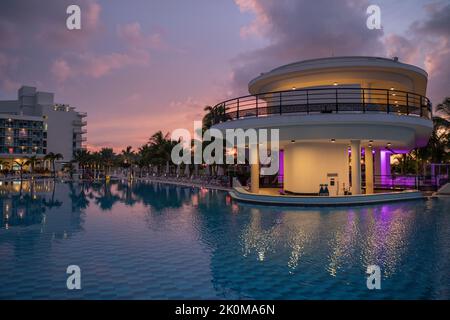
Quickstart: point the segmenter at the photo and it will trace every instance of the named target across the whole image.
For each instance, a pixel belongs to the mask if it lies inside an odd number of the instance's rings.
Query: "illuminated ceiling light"
[[[295,140],[291,140],[291,143],[295,143]]]
[[[392,145],[389,141],[387,144],[387,147],[391,147]]]
[[[369,143],[373,143],[373,140],[369,140]]]
[[[392,96],[396,96],[396,94],[394,93],[392,93]]]
[[[293,85],[292,90],[296,90],[296,87],[294,86]]]
[[[392,91],[396,88],[393,87],[391,87],[390,90]]]
[[[335,139],[331,139],[331,142],[334,143],[337,141]]]
[[[333,85],[336,86],[339,84],[336,82],[334,82]]]

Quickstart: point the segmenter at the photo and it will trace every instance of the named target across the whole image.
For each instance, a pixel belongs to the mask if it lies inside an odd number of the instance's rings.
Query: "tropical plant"
[[[91,160],[92,156],[90,152],[90,151],[84,149],[80,149],[76,151],[74,155],[74,159],[77,163],[78,161],[78,165],[81,170],[82,176],[84,176],[86,167],[91,163]]]
[[[123,166],[127,171],[127,175],[129,178],[130,174],[130,168],[134,163],[136,159],[136,155],[134,151],[132,150],[132,146],[127,146],[126,149],[122,150],[120,157],[121,159],[121,166]]]
[[[64,164],[63,167],[63,171],[68,172],[70,176],[71,179],[73,179],[73,176],[76,171],[75,166],[76,161],[74,160],[73,160],[69,162]]]
[[[32,156],[28,158],[27,157],[26,164],[30,167],[32,176],[35,172],[35,169],[37,165],[38,164],[42,161],[36,157],[38,156]]]
[[[109,169],[113,166],[116,159],[116,156],[112,148],[102,148],[99,153],[99,160],[101,161],[101,165],[104,169],[105,173],[105,177],[109,175]]]
[[[172,149],[177,143],[176,141],[170,140],[170,134],[168,133],[164,135],[162,131],[158,131],[150,137],[148,144],[150,150],[151,160],[150,158],[151,163],[159,168],[165,164],[170,163],[171,157],[171,153]]]
[[[26,159],[21,159],[17,160],[14,160],[14,162],[19,168],[20,177],[20,181],[24,180],[23,179],[23,173],[25,166],[29,165],[28,164],[28,160]]]
[[[44,156],[44,160],[48,160],[51,162],[52,166],[52,171],[53,177],[55,180],[56,176],[56,172],[55,161],[63,159],[63,155],[60,153],[56,153],[50,152]]]
[[[436,112],[441,114],[445,117],[450,117],[450,97],[446,97],[443,102],[437,105],[436,108]]]

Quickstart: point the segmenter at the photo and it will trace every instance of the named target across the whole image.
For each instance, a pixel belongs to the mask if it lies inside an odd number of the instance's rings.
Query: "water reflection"
[[[68,230],[77,231],[82,229],[82,223],[81,210],[88,206],[88,202],[84,194],[81,185],[75,185],[72,183],[65,184],[55,183],[52,179],[38,181],[25,181],[3,182],[0,186],[0,214],[3,218],[0,224],[0,228],[9,229],[19,227],[23,227],[39,225],[42,233],[44,229],[50,230],[55,238],[64,238],[69,236]],[[51,223],[55,220],[59,220],[57,224]],[[67,217],[67,221],[63,224],[64,217]],[[55,218],[55,219],[49,219],[49,215]]]
[[[371,264],[380,265],[385,279],[399,276],[405,269],[426,272],[419,259],[426,259],[442,267],[449,263],[437,250],[443,250],[448,257],[448,239],[443,239],[442,234],[429,236],[442,216],[427,214],[430,210],[441,210],[428,202],[412,202],[352,208],[308,208],[304,209],[258,206],[233,202],[225,192],[213,190],[174,186],[157,183],[58,183],[49,180],[18,185],[14,183],[0,185],[0,206],[1,210],[0,253],[4,243],[14,243],[20,256],[24,254],[19,236],[1,237],[23,227],[31,228],[33,244],[40,243],[50,255],[52,241],[71,239],[76,234],[82,234],[89,225],[96,243],[85,242],[86,246],[96,244],[104,238],[113,243],[113,251],[123,260],[137,259],[144,249],[150,260],[169,254],[170,258],[164,268],[184,266],[195,256],[206,261],[199,267],[210,272],[212,285],[217,296],[228,298],[310,298],[312,293],[319,295],[338,283],[350,287],[360,286],[356,291],[365,289],[363,285],[366,267]],[[94,216],[98,214],[102,216],[102,224],[109,216],[112,226],[104,231]],[[103,247],[94,247],[94,256],[102,259]],[[125,219],[136,219],[137,225],[130,223],[124,224]],[[438,286],[442,277],[433,281]],[[189,248],[202,247],[199,252]],[[449,218],[442,224],[450,225]],[[139,266],[148,265],[140,260]],[[125,226],[133,228],[130,232]],[[52,235],[43,239],[43,235]]]

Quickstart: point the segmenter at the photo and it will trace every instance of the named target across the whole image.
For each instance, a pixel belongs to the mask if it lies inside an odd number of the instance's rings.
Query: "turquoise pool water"
[[[15,299],[81,298],[90,299],[362,299],[450,299],[450,199],[441,199],[349,208],[311,208],[305,209],[258,206],[233,202],[225,192],[150,183],[74,184],[46,181],[33,186],[17,183],[0,186],[0,299]],[[372,264],[379,265],[382,273],[381,290],[368,290],[366,286],[366,267]],[[81,269],[81,290],[67,290],[67,265],[78,265]]]

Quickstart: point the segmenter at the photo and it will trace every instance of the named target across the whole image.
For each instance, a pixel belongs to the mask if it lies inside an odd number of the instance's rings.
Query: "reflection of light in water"
[[[193,194],[191,198],[192,205],[194,206],[198,206],[199,202],[199,199],[198,194]]]
[[[291,273],[297,268],[299,261],[301,257],[304,253],[304,250],[309,239],[308,235],[306,235],[303,231],[299,230],[296,231],[298,232],[288,239],[288,243],[291,248],[291,252],[287,266],[291,269],[290,273]]]
[[[262,251],[258,253],[258,259],[259,261],[263,261],[265,256],[264,251]]]
[[[358,230],[355,212],[353,210],[349,210],[347,216],[347,223],[340,227],[338,227],[334,237],[331,241],[330,245],[330,249],[331,253],[329,257],[330,261],[329,263],[328,270],[331,276],[335,277],[338,271],[341,267],[343,263],[350,259],[356,245],[356,239]]]
[[[241,237],[243,248],[243,256],[246,257],[250,255],[252,251],[257,252],[257,260],[262,261],[266,258],[266,253],[273,250],[273,245],[277,239],[279,231],[275,228],[271,228],[267,230],[262,230],[261,225],[261,214],[260,210],[256,208],[251,208],[251,220],[247,228],[245,228]]]
[[[244,230],[241,236],[243,256],[247,257],[253,252],[256,254],[259,261],[268,260],[268,253],[275,253],[276,249],[281,247],[288,248],[289,252],[288,258],[286,264],[291,274],[298,267],[300,259],[305,253],[306,249],[311,242],[316,231],[320,224],[320,212],[310,212],[304,215],[294,211],[290,212],[284,212],[283,216],[273,219],[271,227],[267,229],[263,229],[261,219],[266,216],[254,207],[251,211],[251,220],[248,226]]]
[[[301,214],[295,211],[290,211],[281,219],[276,219],[281,221],[287,230],[286,235],[287,246],[290,250],[290,256],[287,264],[292,274],[297,267],[298,267],[301,257],[305,255],[308,246],[312,243],[314,236],[320,224],[320,213],[317,211],[308,211],[307,213]]]
[[[239,207],[237,203],[233,203],[231,206],[231,210],[233,214],[235,214],[239,213]]]
[[[367,229],[367,239],[363,242],[367,245],[363,246],[362,258],[364,265],[377,264],[382,268],[383,276],[388,277],[396,272],[396,269],[402,257],[407,246],[407,237],[409,233],[411,222],[411,214],[403,208],[394,210],[390,205],[384,205],[379,209],[369,212]]]

